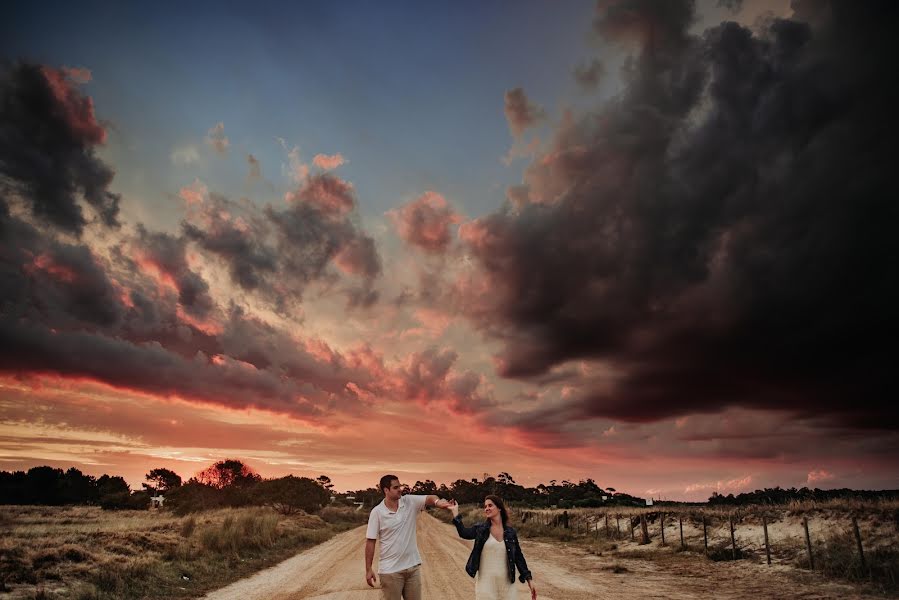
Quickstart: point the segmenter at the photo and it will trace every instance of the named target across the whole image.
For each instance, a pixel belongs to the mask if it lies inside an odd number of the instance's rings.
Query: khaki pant
[[[382,598],[385,600],[422,600],[421,565],[416,566],[394,573],[380,574]]]

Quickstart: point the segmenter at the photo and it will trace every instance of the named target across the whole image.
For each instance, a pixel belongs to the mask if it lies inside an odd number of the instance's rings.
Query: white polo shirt
[[[383,501],[371,510],[366,535],[367,539],[380,539],[379,566],[379,573],[384,574],[394,573],[421,564],[421,558],[417,547],[416,526],[418,513],[424,509],[427,495],[404,495],[399,498],[397,512],[391,512]]]

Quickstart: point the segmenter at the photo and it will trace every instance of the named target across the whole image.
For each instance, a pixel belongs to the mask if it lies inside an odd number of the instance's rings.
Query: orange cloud
[[[325,170],[332,170],[342,165],[346,162],[343,156],[339,153],[333,155],[317,154],[313,159],[313,163],[318,167]]]

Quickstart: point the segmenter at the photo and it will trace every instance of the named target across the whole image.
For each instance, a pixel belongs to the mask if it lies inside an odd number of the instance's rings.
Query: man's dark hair
[[[400,479],[396,475],[388,474],[383,476],[380,480],[379,484],[379,488],[382,493],[384,493],[385,488],[389,489],[391,487],[392,481]]]

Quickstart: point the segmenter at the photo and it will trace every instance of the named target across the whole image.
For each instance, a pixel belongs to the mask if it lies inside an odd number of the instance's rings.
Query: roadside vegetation
[[[368,516],[350,507],[327,507],[312,515],[297,510],[287,516],[269,507],[221,508],[180,517],[169,511],[123,510],[113,512],[94,507],[0,506],[0,591],[10,598],[73,598],[79,600],[158,598],[193,598],[279,562],[338,533],[362,524]]]

